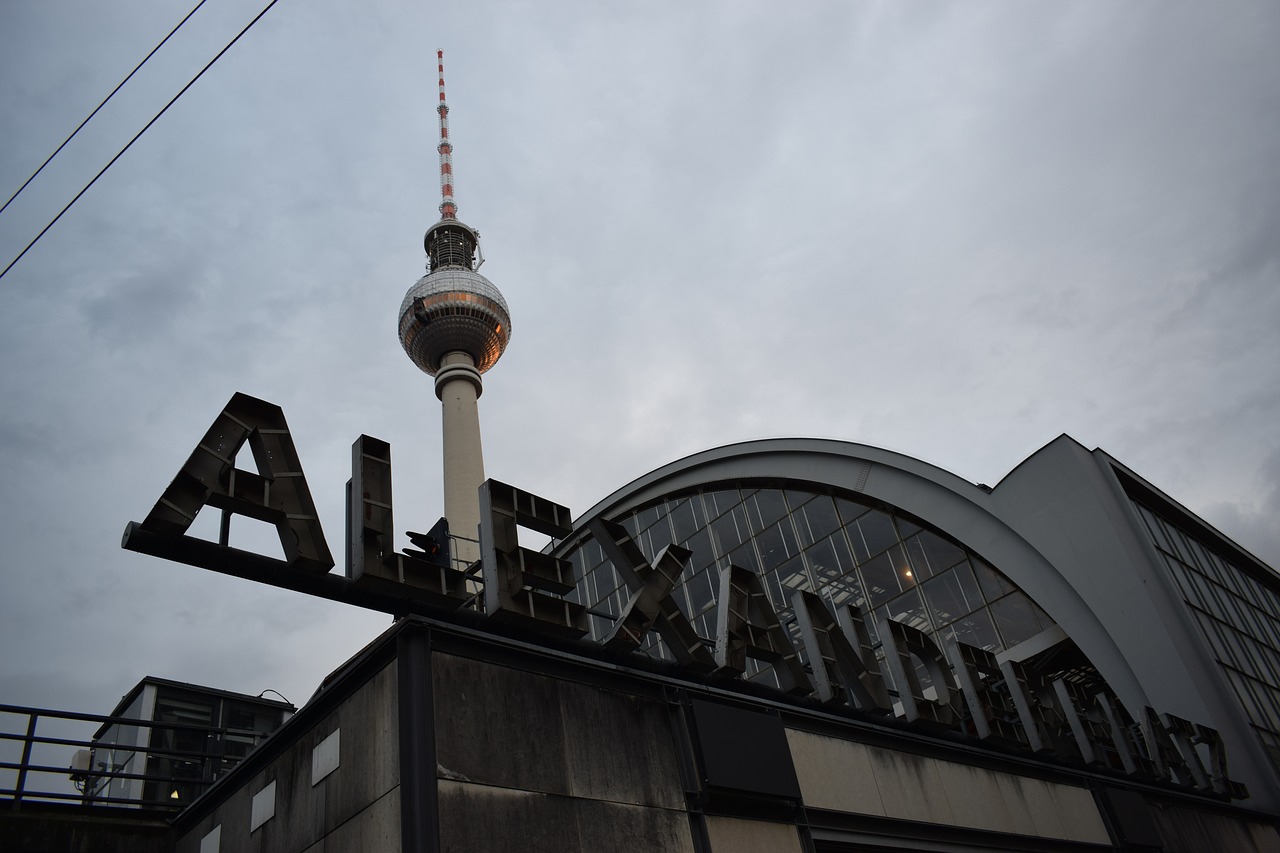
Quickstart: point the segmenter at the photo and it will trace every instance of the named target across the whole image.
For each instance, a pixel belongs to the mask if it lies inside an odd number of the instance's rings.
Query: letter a
[[[241,514],[275,525],[279,535],[287,567],[320,574],[327,573],[334,565],[282,410],[274,404],[236,392],[141,524],[130,524],[126,533],[125,548],[137,529],[161,541],[161,546],[151,551],[159,556],[218,570],[212,562],[238,552],[228,547],[230,515]],[[201,509],[208,504],[223,511],[219,545],[222,555],[215,555],[207,547],[196,551],[183,545],[191,540],[185,535]],[[247,440],[258,470],[256,474],[235,467],[235,456]]]

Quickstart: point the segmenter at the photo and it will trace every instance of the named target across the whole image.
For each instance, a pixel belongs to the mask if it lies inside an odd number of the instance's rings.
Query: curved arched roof
[[[724,483],[750,481],[805,483],[848,493],[904,512],[951,536],[991,563],[1027,594],[1069,635],[1129,708],[1150,704],[1140,681],[1112,636],[1069,579],[1004,518],[997,495],[932,464],[895,452],[859,444],[826,439],[786,438],[750,441],[714,448],[674,461],[640,477],[605,498],[575,520],[575,533],[557,548],[562,553],[584,534],[586,523],[598,516],[614,519],[667,496]]]

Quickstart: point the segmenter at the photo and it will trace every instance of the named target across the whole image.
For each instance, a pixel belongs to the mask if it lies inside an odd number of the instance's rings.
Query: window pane
[[[719,554],[726,554],[732,551],[749,538],[749,533],[746,527],[746,515],[742,506],[737,506],[713,522],[711,526]]]
[[[765,571],[771,570],[797,554],[799,550],[791,525],[789,518],[785,518],[768,530],[756,537],[756,542],[759,550],[761,561],[761,568]]]
[[[983,561],[973,556],[970,561],[979,585],[987,601],[993,602],[1014,589],[1013,585],[1002,575]]]
[[[874,555],[883,551],[898,541],[896,532],[888,515],[880,511],[873,511],[862,516],[857,523],[867,547],[869,554]]]
[[[1003,648],[991,617],[986,608],[966,615],[945,628],[942,632],[943,637],[952,638],[959,642],[996,652]]]
[[[859,503],[842,498],[835,498],[835,503],[840,517],[845,524],[855,520],[868,511],[869,507]]]
[[[762,489],[756,493],[747,502],[749,513],[754,529],[759,530],[767,528],[787,513],[786,506],[781,492],[774,489]]]
[[[753,573],[760,574],[760,566],[755,551],[754,544],[749,541],[730,552],[728,556],[728,562],[732,565],[751,570]]]
[[[966,600],[958,579],[953,572],[949,572],[926,582],[923,586],[924,597],[929,606],[931,616],[939,626],[945,625],[974,609]]]
[[[931,574],[937,574],[964,560],[965,553],[962,548],[930,531],[922,531],[913,539],[921,549],[927,559]]]
[[[990,609],[1003,639],[1005,649],[1010,648],[1038,634],[1042,630],[1031,602],[1022,592],[1014,592],[991,604]]]
[[[905,564],[905,555],[899,546],[874,557],[860,568],[872,606],[876,607],[898,594],[903,588],[902,582],[912,585],[910,579],[901,577],[901,572]]]
[[[803,548],[825,538],[838,529],[840,525],[831,498],[821,495],[805,505],[797,515],[796,524]]]
[[[704,528],[696,533],[682,545],[693,552],[689,562],[695,570],[703,568],[714,562],[715,555],[712,549],[710,531]]]
[[[694,516],[694,505],[687,497],[679,501],[671,510],[670,517],[674,530],[675,542],[681,542],[687,540],[700,526]]]
[[[709,568],[695,574],[687,584],[690,602],[691,614],[696,617],[708,609],[712,603],[714,597],[718,592],[719,572]]]
[[[805,554],[817,578],[821,581],[841,575],[853,568],[853,564],[842,536],[836,536],[824,540],[806,550]]]
[[[885,606],[885,612],[894,620],[927,633],[931,631],[931,625],[918,589],[911,589],[888,602]]]

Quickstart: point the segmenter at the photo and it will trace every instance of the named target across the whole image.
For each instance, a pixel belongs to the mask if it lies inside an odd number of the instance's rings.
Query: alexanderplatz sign
[[[732,565],[720,571],[714,643],[699,637],[672,597],[691,552],[673,544],[649,561],[621,526],[598,517],[587,526],[623,579],[631,597],[600,644],[623,654],[637,649],[651,630],[658,634],[688,677],[722,682],[744,675],[747,657],[773,666],[783,693],[870,718],[895,718],[920,731],[956,733],[999,748],[1045,754],[1142,778],[1161,780],[1225,799],[1247,798],[1245,786],[1229,778],[1223,741],[1215,729],[1143,706],[1133,715],[1106,686],[1086,688],[1065,679],[1046,681],[1012,660],[999,661],[991,651],[949,640],[941,648],[929,634],[886,617],[878,623],[885,672],[877,661],[862,612],[850,605],[835,609],[818,594],[797,589],[790,596],[802,643],[798,649],[770,606],[757,574]],[[408,533],[415,548],[394,552],[390,444],[364,435],[353,444],[352,477],[347,486],[346,576],[329,574],[334,565],[281,408],[238,393],[228,403],[144,520],[127,524],[122,546],[127,549],[398,615],[457,610],[480,600],[487,618],[556,640],[577,639],[587,633],[585,607],[562,597],[575,587],[569,562],[518,545],[519,526],[561,539],[572,532],[569,509],[491,479],[481,486],[480,564],[459,570],[452,563],[445,519],[428,534]],[[284,560],[229,547],[229,520],[236,513],[273,524],[279,532]],[[223,512],[219,542],[187,536],[187,530],[205,505]],[[247,441],[258,471],[236,469],[235,457]],[[927,672],[933,689],[923,688],[916,665]],[[895,703],[886,685],[885,670],[897,687]]]

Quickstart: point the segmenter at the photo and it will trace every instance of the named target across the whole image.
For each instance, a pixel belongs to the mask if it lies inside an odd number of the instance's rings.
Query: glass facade
[[[162,725],[149,726],[117,723],[104,728],[95,738],[92,766],[103,773],[98,782],[86,791],[86,802],[110,797],[129,800],[191,802],[214,780],[241,761],[265,736],[280,727],[290,712],[279,703],[144,679],[130,704],[116,715],[126,719],[145,719]],[[156,778],[118,778],[119,773]]]
[[[1182,596],[1274,764],[1280,769],[1280,596],[1276,584],[1262,582],[1209,543],[1209,537],[1197,535],[1137,498],[1133,503]]]
[[[882,617],[893,618],[931,634],[937,642],[951,638],[996,652],[1011,648],[1054,625],[1047,615],[1005,576],[962,544],[890,507],[869,504],[852,495],[810,485],[733,483],[705,486],[700,491],[671,496],[617,518],[650,560],[667,544],[680,544],[693,552],[673,596],[699,635],[710,640],[715,634],[715,604],[720,570],[732,564],[759,574],[772,608],[798,645],[800,632],[789,604],[792,589],[816,591],[836,606],[852,605],[872,617],[865,621],[877,645],[876,622]],[[567,553],[578,582],[571,599],[587,606],[592,638],[601,639],[631,594],[597,543],[588,538]],[[652,655],[670,658],[659,639],[651,633],[643,649]],[[747,675],[766,682],[774,681],[769,667],[751,663]]]

